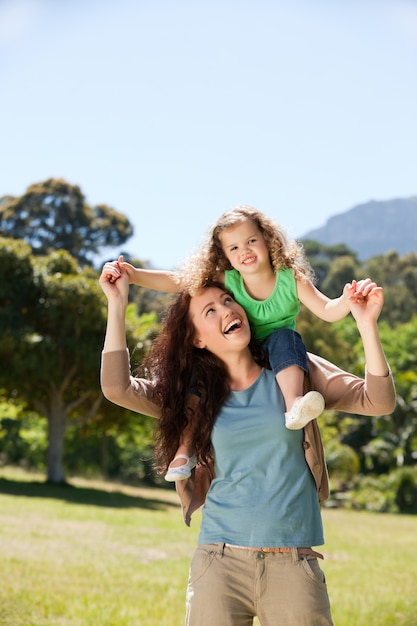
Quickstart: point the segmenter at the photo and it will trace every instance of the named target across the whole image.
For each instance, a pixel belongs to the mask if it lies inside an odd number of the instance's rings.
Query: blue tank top
[[[248,389],[231,392],[218,415],[212,433],[216,476],[209,489],[203,509],[199,540],[199,544],[221,542],[250,547],[290,547],[317,546],[324,543],[322,523],[316,486],[304,455],[302,430],[293,431],[286,429],[284,419],[284,400],[273,373],[263,369],[260,376]]]

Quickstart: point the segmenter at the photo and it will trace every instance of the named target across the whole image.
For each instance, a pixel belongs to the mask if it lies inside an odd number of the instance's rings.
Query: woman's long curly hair
[[[183,290],[167,311],[162,330],[153,343],[151,350],[137,372],[138,376],[145,376],[155,382],[155,400],[161,407],[162,411],[155,434],[155,461],[158,469],[163,473],[174,457],[179,445],[181,436],[187,426],[191,422],[192,436],[192,444],[200,462],[207,463],[212,457],[211,442],[211,432],[218,412],[230,392],[227,371],[223,361],[206,349],[194,347],[195,328],[189,315],[189,307],[192,296]],[[249,345],[255,359],[260,365],[270,368],[262,350],[252,339]],[[217,288],[228,293],[221,283],[212,282],[204,286]],[[190,399],[194,399],[192,409],[190,405]]]
[[[226,230],[246,221],[252,221],[262,234],[269,252],[271,264],[275,271],[285,268],[293,269],[296,279],[305,279],[314,280],[314,273],[305,255],[302,245],[295,240],[289,238],[282,227],[253,207],[241,205],[225,213],[220,217],[212,228],[208,237],[198,252],[190,257],[179,271],[179,280],[184,287],[193,294],[209,281],[217,280],[224,271],[233,269],[223,250],[221,239],[221,233]]]

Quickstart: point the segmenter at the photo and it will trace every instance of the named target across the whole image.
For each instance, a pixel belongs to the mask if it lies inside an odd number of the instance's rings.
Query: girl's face
[[[250,220],[247,220],[232,227],[226,229],[221,232],[219,236],[224,253],[234,269],[238,271],[243,275],[248,274],[252,274],[271,265],[269,252],[263,235],[255,223]]]
[[[220,358],[224,357],[227,352],[238,352],[247,349],[251,336],[250,327],[244,310],[228,293],[217,287],[206,287],[190,299],[189,314],[195,329],[195,335],[194,346],[201,348],[205,348]]]

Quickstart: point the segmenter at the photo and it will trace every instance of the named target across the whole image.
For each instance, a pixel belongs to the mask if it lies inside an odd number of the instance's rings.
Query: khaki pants
[[[228,546],[221,543],[198,546],[191,563],[187,592],[186,626],[251,626],[256,615],[262,626],[332,626],[332,621],[325,577],[315,557],[298,554],[296,547],[289,553],[265,552]]]

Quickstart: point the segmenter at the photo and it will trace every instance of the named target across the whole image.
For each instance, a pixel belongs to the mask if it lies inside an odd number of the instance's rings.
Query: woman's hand
[[[352,315],[355,320],[362,339],[365,354],[367,370],[370,373],[377,376],[387,376],[389,368],[381,343],[379,335],[377,322],[384,302],[384,295],[383,288],[379,286],[369,278],[357,282],[352,280],[352,290],[349,300],[349,304]]]
[[[120,299],[127,304],[129,289],[129,278],[127,273],[120,268],[119,261],[123,262],[123,257],[119,257],[119,260],[105,263],[103,267],[99,280],[99,283],[108,300],[113,300]]]
[[[108,301],[108,310],[107,325],[103,349],[104,352],[117,351],[117,350],[126,349],[126,337],[125,318],[128,301],[129,285],[129,279],[127,273],[115,267],[114,262],[104,264],[99,280],[99,283]]]
[[[379,317],[384,301],[384,295],[383,288],[378,286],[375,282],[368,278],[360,281],[352,281],[348,301],[352,315],[357,323],[376,323]]]

